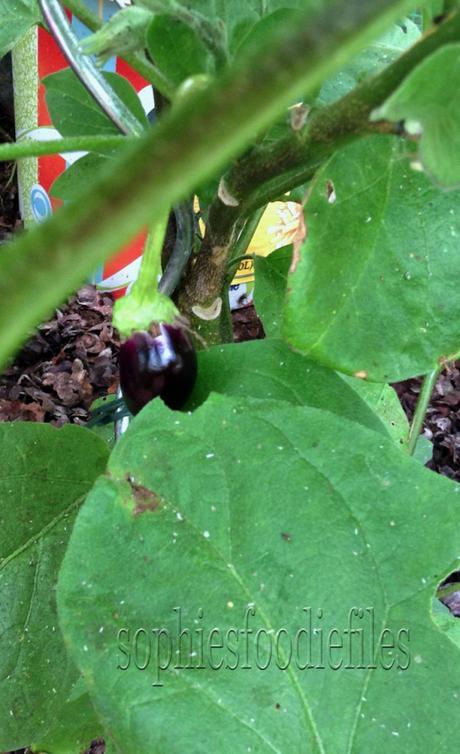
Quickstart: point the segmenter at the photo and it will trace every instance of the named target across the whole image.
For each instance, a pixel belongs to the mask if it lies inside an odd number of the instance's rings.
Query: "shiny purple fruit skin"
[[[124,399],[128,408],[133,415],[137,414],[147,403],[159,396],[170,409],[179,409],[186,403],[195,383],[197,371],[197,362],[195,350],[187,334],[181,328],[160,323],[157,337],[146,332],[136,332],[121,345],[119,354],[120,384]]]

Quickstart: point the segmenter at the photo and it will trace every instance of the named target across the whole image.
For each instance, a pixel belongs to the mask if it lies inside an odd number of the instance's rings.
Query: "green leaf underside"
[[[439,358],[452,356],[460,349],[460,316],[458,246],[460,234],[460,192],[443,193],[433,187],[426,177],[410,168],[408,146],[393,138],[379,136],[368,138],[337,153],[318,174],[306,210],[308,237],[302,248],[299,263],[288,281],[288,293],[284,317],[284,336],[299,350],[324,364],[349,374],[360,373],[377,382],[392,382],[433,370]],[[335,188],[336,202],[327,201],[331,185]]]
[[[92,736],[101,732],[101,725],[97,723],[87,696],[74,705],[65,703],[78,674],[65,649],[58,626],[54,591],[58,573],[78,508],[97,477],[104,469],[108,454],[103,442],[89,432],[74,426],[67,426],[59,430],[49,425],[26,423],[0,424],[1,471],[0,480],[0,623],[2,639],[2,650],[0,664],[0,751],[15,750],[42,739],[56,743],[61,740],[63,748],[53,748],[53,754],[77,753],[90,742]]]
[[[375,120],[382,118],[394,121],[404,120],[408,131],[422,131],[420,143],[420,157],[424,166],[429,174],[442,185],[451,188],[460,186],[460,99],[458,95],[460,88],[460,44],[445,45],[414,69],[401,85],[374,115]]]
[[[38,23],[41,16],[36,0],[0,0],[0,58],[2,57],[13,48],[34,24]]]
[[[187,407],[193,409],[204,402],[212,391],[227,395],[280,400],[296,405],[302,405],[325,410],[361,424],[384,435],[391,435],[399,442],[406,441],[408,433],[407,421],[394,391],[386,385],[372,385],[353,378],[347,378],[312,361],[293,351],[281,340],[265,340],[219,346],[199,353],[197,382]]]
[[[46,101],[53,124],[64,137],[119,134],[118,128],[104,113],[70,68],[68,68],[43,78],[46,91]],[[104,73],[105,78],[116,93],[141,123],[148,125],[147,119],[140,100],[131,84],[123,77],[115,73]]]
[[[191,416],[172,413],[160,404],[150,404],[136,418],[110,458],[108,476],[99,480],[80,513],[60,575],[58,598],[61,624],[79,668],[84,671],[94,703],[123,754],[197,751],[307,753],[411,752],[432,751],[451,754],[452,738],[460,734],[457,711],[460,688],[460,652],[431,620],[431,598],[441,578],[453,569],[459,556],[458,487],[448,480],[435,476],[371,431],[319,410],[272,401],[236,400],[214,396]],[[341,656],[351,669],[322,669],[318,645],[312,644],[311,668],[301,672],[292,661],[287,671],[278,670],[273,661],[265,671],[255,667],[255,631],[285,629],[289,637],[306,625],[306,607],[322,611],[322,619],[314,618],[313,627],[345,629],[352,608],[373,608],[377,638],[385,627],[399,637],[393,650],[374,652],[367,643],[361,658],[333,651],[333,665]],[[117,668],[132,652],[133,633],[143,628],[148,637],[164,627],[171,641],[171,667],[157,676],[155,656],[143,673],[132,663],[125,672]],[[243,630],[248,604],[254,608],[246,658],[245,636],[228,635],[234,651],[240,651],[238,669],[225,669],[225,663],[235,664],[230,650],[202,651],[185,636],[181,651],[175,638],[180,630],[203,628],[205,637],[215,627],[224,638],[228,629]],[[433,719],[449,719],[449,735],[440,736]],[[145,642],[138,645],[138,665],[148,661]],[[266,664],[269,646],[261,641],[259,663]],[[158,655],[166,667],[169,654],[168,641]],[[279,662],[285,664],[287,647],[281,643]],[[98,553],[97,562],[84,556],[89,551]],[[219,660],[225,661],[220,671],[211,669]],[[394,660],[392,670],[380,667]],[[369,620],[364,634],[370,642]],[[364,623],[355,617],[354,628]]]

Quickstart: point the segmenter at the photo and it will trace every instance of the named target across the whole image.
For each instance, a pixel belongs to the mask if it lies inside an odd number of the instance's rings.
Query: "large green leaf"
[[[302,352],[326,365],[379,382],[391,382],[431,371],[441,357],[448,357],[460,350],[460,317],[458,240],[460,236],[460,192],[445,193],[436,189],[425,176],[410,169],[407,159],[408,145],[392,137],[375,136],[349,146],[335,155],[318,174],[306,210],[308,233],[296,270],[289,278],[283,330],[288,340]],[[331,203],[331,186],[335,189],[336,201]]]
[[[46,91],[46,101],[53,124],[62,136],[103,135],[120,134],[117,126],[104,114],[99,106],[70,68],[68,68],[45,77],[43,81]],[[104,73],[105,78],[117,94],[141,123],[148,124],[146,116],[139,98],[130,83],[123,77],[115,73]]]
[[[440,580],[458,564],[460,527],[458,486],[428,471],[376,434],[324,411],[272,401],[238,400],[214,396],[192,415],[180,415],[152,403],[138,415],[110,458],[108,475],[98,481],[81,511],[61,570],[58,593],[61,624],[80,669],[86,673],[92,699],[123,754],[245,751],[310,754],[375,752],[417,754],[422,750],[450,754],[454,738],[459,735],[460,651],[431,620],[431,598]],[[302,628],[300,647],[289,660],[289,648]],[[440,733],[449,719],[449,734]],[[86,553],[98,552],[97,561]]]
[[[345,382],[342,376],[294,352],[282,341],[271,339],[219,346],[199,353],[198,379],[187,408],[194,409],[205,401],[212,391],[237,397],[247,397],[282,400],[295,405],[302,405],[322,409],[356,422],[385,435],[397,436],[398,441],[403,437],[407,440],[407,432],[402,431],[401,418],[402,409],[395,393],[387,385],[371,385],[352,378]],[[394,397],[395,403],[389,403],[387,390]]]
[[[373,120],[383,119],[398,121],[404,120],[406,130],[420,137],[420,157],[427,172],[441,184],[451,188],[460,186],[460,77],[460,44],[451,44],[441,48],[415,68],[383,106],[373,113]]]
[[[97,722],[87,697],[83,696],[78,702],[66,702],[78,677],[78,673],[66,652],[58,626],[55,599],[55,587],[57,576],[78,509],[97,476],[104,470],[108,454],[105,444],[90,432],[75,426],[67,426],[59,430],[49,425],[26,423],[0,424],[0,632],[2,639],[0,667],[0,751],[11,751],[42,740],[53,742],[52,754],[77,754],[103,727]]]
[[[149,26],[147,34],[147,44],[151,57],[168,78],[177,85],[189,77],[199,74],[203,74],[212,70],[212,61],[207,49],[195,31],[183,22],[165,14],[157,14]]]
[[[39,22],[41,15],[37,0],[0,0],[0,58],[14,48],[14,47],[32,26]]]

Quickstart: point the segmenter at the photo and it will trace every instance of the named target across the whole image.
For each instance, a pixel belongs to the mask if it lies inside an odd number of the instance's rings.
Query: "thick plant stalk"
[[[394,124],[369,122],[371,112],[398,87],[410,71],[442,45],[460,40],[460,13],[450,17],[379,74],[365,81],[339,100],[311,114],[304,128],[298,132],[288,128],[286,136],[267,147],[256,147],[246,156],[235,163],[225,177],[226,190],[234,201],[232,205],[225,204],[217,197],[208,212],[212,222],[208,224],[207,233],[199,261],[188,278],[186,295],[191,300],[201,296],[202,284],[210,267],[215,267],[213,278],[215,285],[213,290],[209,289],[210,297],[217,295],[222,275],[222,264],[226,264],[231,245],[231,233],[236,221],[289,190],[310,180],[322,164],[338,149],[350,142],[371,133],[397,133]],[[214,249],[218,252],[227,246],[228,252],[216,263]]]
[[[278,140],[268,147],[256,149],[232,168],[225,179],[230,192],[240,201],[240,206],[247,212],[309,180],[317,169],[336,149],[361,136],[373,133],[391,133],[395,131],[394,124],[372,123],[370,119],[371,112],[387,99],[417,65],[442,46],[460,41],[460,13],[456,13],[438,27],[434,27],[413,46],[380,73],[367,79],[339,100],[312,113],[302,131],[296,132],[289,130],[285,137]]]
[[[442,366],[439,366],[426,375],[423,381],[421,390],[414,415],[410,429],[408,444],[408,450],[410,455],[414,454],[418,439],[420,435],[428,406],[439,375],[442,370]]]

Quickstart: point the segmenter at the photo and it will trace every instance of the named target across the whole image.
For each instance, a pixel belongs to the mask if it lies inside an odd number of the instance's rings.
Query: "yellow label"
[[[245,282],[254,282],[254,263],[252,259],[247,259],[240,262],[234,278],[231,285],[239,284]]]
[[[275,202],[268,205],[263,215],[247,251],[248,255],[268,256],[273,251],[294,242],[300,235],[304,233],[303,224],[302,206],[294,202]],[[254,264],[252,259],[241,261],[231,285],[237,285],[243,283],[249,283],[254,281]]]

